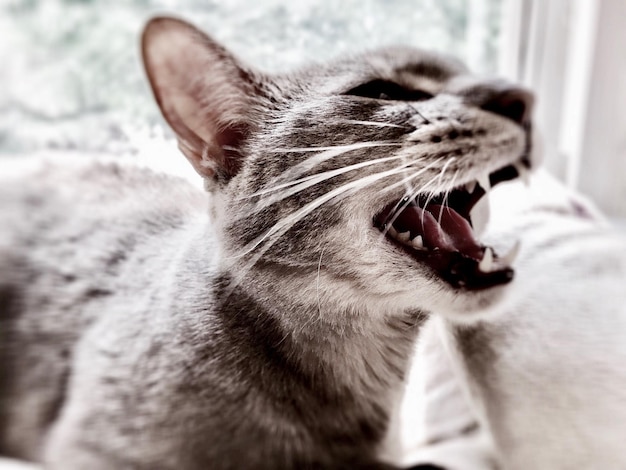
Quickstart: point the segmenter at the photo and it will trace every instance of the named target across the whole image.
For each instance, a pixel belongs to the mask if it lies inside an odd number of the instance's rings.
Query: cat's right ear
[[[165,17],[151,19],[145,27],[142,38],[142,52],[145,69],[155,97],[164,117],[177,135],[179,147],[198,173],[206,179],[229,180],[239,169],[242,162],[241,145],[255,125],[255,115],[260,108],[256,73],[242,66],[229,52],[195,27],[181,20]]]

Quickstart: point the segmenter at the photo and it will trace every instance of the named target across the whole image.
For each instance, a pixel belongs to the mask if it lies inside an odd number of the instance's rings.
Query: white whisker
[[[311,175],[306,177],[283,183],[275,186],[263,189],[249,195],[245,196],[239,199],[246,199],[277,191],[284,188],[313,180],[317,180],[314,184],[344,173],[376,164],[403,158],[405,157],[401,155],[396,155],[394,156],[381,158],[358,163],[339,168],[337,169]]]
[[[442,181],[445,174],[445,173],[450,165],[451,164],[455,161],[456,161],[456,157],[452,157],[443,166],[438,179],[436,188],[438,188],[442,186]],[[442,204],[438,217],[438,223],[441,224],[443,208]]]
[[[442,180],[450,164],[452,164],[455,160],[456,162],[456,157],[452,157],[445,163],[440,173],[439,179],[438,181],[438,185],[440,185],[442,184]]]
[[[317,198],[296,211],[292,213],[280,220],[265,233],[246,245],[242,253],[226,259],[235,259],[240,258],[249,254],[256,249],[259,248],[252,258],[245,264],[247,265],[236,271],[238,273],[237,280],[232,282],[230,288],[229,293],[241,282],[247,273],[258,261],[273,244],[279,239],[294,225],[313,211],[330,201],[344,195],[348,192],[358,190],[375,183],[384,178],[398,174],[404,171],[404,166],[414,164],[414,162],[408,162],[398,167],[371,175],[366,176],[357,180],[350,182],[327,193]]]
[[[339,120],[335,121],[343,123],[362,125],[367,126],[384,127],[403,128],[407,128],[407,126],[403,126],[384,122],[375,121],[371,121],[351,120],[346,119],[344,120]]]
[[[314,175],[302,179],[302,183],[297,184],[286,190],[272,197],[265,198],[258,203],[255,207],[239,215],[236,220],[246,217],[258,212],[271,205],[306,189],[336,176],[352,170],[361,168],[383,162],[395,160],[403,158],[402,156],[393,156],[360,163],[330,171]],[[402,169],[415,164],[418,161],[411,161],[402,164],[394,169]],[[263,194],[264,191],[268,191],[274,188],[270,188],[267,190],[262,190],[254,194]]]
[[[459,170],[457,169],[454,174],[449,187],[445,192],[442,204],[442,207],[446,208],[449,212],[449,206],[448,201],[450,193],[454,188],[455,187],[455,183],[459,173]]]
[[[393,213],[393,217],[389,220],[385,222],[385,227],[381,234],[381,241],[385,237],[387,233],[392,226],[395,221],[402,211],[404,211],[408,206],[411,203],[412,199],[409,194],[405,193],[402,199],[401,199],[395,204],[394,208],[391,212]]]
[[[388,230],[403,210],[405,210],[408,206],[419,193],[422,192],[424,187],[430,183],[431,180],[420,188],[415,189],[411,188],[397,204],[392,212],[393,216],[390,220],[386,222],[387,226],[382,233],[382,236],[386,235]],[[398,186],[406,184],[411,180],[419,176],[430,169],[433,166],[439,163],[443,157],[442,156],[428,165],[398,182],[385,188],[384,192],[388,192]],[[406,198],[406,201],[402,201]]]
[[[442,157],[424,167],[416,172],[397,182],[383,189],[383,192],[388,192],[394,190],[397,186],[405,185],[413,179],[421,175],[430,169],[435,165],[440,162],[443,157]],[[420,189],[414,191],[414,196],[418,194],[423,191]]]
[[[276,151],[284,151],[285,153],[296,152],[320,152],[293,166],[284,172],[274,180],[269,182],[270,185],[294,178],[309,171],[316,166],[326,161],[341,155],[345,153],[366,148],[383,147],[395,147],[403,145],[396,142],[361,142],[356,144],[327,147],[317,147],[277,149]]]
[[[244,256],[252,251],[270,236],[281,231],[285,231],[314,210],[331,200],[350,190],[360,189],[376,182],[383,178],[397,174],[403,171],[406,165],[414,164],[409,162],[398,167],[371,175],[352,181],[330,191],[307,204],[295,212],[280,220],[271,228],[267,232],[248,244],[243,253],[236,256],[237,258]]]
[[[315,152],[341,151],[342,152],[370,147],[385,146],[399,146],[403,144],[395,142],[386,142],[361,142],[352,144],[332,146],[306,147],[276,148],[271,150],[272,152],[281,153]]]
[[[432,199],[432,198],[438,193],[434,191],[440,186],[438,184],[434,186],[432,190],[426,188],[430,187],[429,186],[433,185],[435,181],[440,179],[440,173],[426,183],[423,187],[422,192],[428,192],[428,197],[427,195],[426,201],[423,207],[425,211],[426,209]],[[424,214],[422,214],[422,228],[424,231]]]

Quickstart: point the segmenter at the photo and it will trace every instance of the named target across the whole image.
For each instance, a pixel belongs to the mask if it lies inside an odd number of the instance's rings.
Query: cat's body
[[[223,455],[234,455],[251,468],[305,468],[308,464],[329,468],[349,463],[373,463],[375,449],[385,435],[387,409],[382,408],[389,389],[398,389],[419,323],[411,314],[397,320],[377,319],[364,333],[343,330],[334,338],[328,331],[316,332],[314,323],[305,331],[288,333],[243,290],[235,290],[224,304],[219,297],[224,286],[216,262],[218,253],[204,195],[186,182],[126,165],[89,163],[70,165],[45,164],[29,177],[43,182],[36,189],[54,197],[39,198],[36,193],[24,193],[8,220],[15,235],[4,248],[3,260],[16,260],[3,267],[3,312],[2,449],[10,455],[40,460],[44,431],[61,416],[62,422],[51,438],[65,441],[51,463],[59,468],[110,468],[119,456],[119,469],[136,463],[136,468],[202,468],[198,462],[220,461]],[[284,297],[273,291],[271,301],[278,308],[296,299],[291,290]],[[65,196],[44,182],[73,187]],[[104,457],[100,467],[90,457],[83,461],[80,452]],[[379,338],[369,336],[371,329],[390,342],[378,345]],[[71,257],[78,243],[86,257]],[[37,243],[28,237],[32,226],[37,227]],[[301,306],[302,313],[314,318],[318,313]],[[309,285],[314,286],[316,271],[312,269]],[[102,225],[115,224],[115,230],[102,230]],[[29,252],[28,260],[11,254]],[[368,375],[379,374],[380,385]],[[350,371],[363,372],[364,377],[350,375]],[[85,199],[75,201],[76,189]],[[251,443],[243,446],[234,436]],[[30,207],[34,216],[23,217]],[[97,414],[98,423],[88,421]],[[330,307],[321,300],[320,308]],[[290,448],[297,441],[301,448]]]
[[[50,469],[87,469],[390,468],[380,461],[391,416],[398,405],[418,330],[430,312],[462,317],[492,309],[505,294],[512,274],[507,262],[476,241],[469,225],[470,210],[482,196],[482,187],[517,176],[529,163],[528,115],[533,101],[528,92],[503,83],[474,80],[459,63],[410,49],[390,49],[289,75],[268,77],[243,66],[218,45],[181,21],[161,19],[151,22],[144,36],[143,51],[148,75],[164,115],[177,134],[181,150],[204,179],[210,196],[180,180],[113,163],[49,164],[1,184],[3,219],[1,233],[0,453],[45,462]],[[412,238],[424,240],[409,251],[390,231],[396,217],[408,217]]]
[[[200,226],[207,218],[205,201],[187,182],[153,174],[145,169],[110,163],[63,161],[56,163],[43,163],[23,176],[41,181],[36,191],[20,191],[14,186],[24,184],[22,179],[3,183],[3,195],[9,209],[3,212],[3,218],[12,229],[10,238],[2,240],[3,329],[2,390],[3,404],[3,451],[33,460],[41,457],[42,431],[54,423],[70,389],[68,382],[73,375],[72,359],[77,353],[77,343],[96,322],[127,322],[136,317],[138,324],[146,320],[137,317],[151,312],[157,320],[163,312],[150,310],[151,304],[157,305],[163,286],[177,287],[167,274],[179,265],[169,254],[175,245],[184,250],[189,238],[185,231],[194,220]],[[130,358],[132,348],[141,349],[142,336],[137,336],[135,344],[122,346]],[[104,360],[110,347],[104,335],[100,337]],[[160,339],[147,334],[146,347]],[[110,328],[107,334],[114,337],[117,330]],[[73,256],[79,246],[83,256]],[[129,324],[119,332],[135,328]],[[119,356],[124,351],[110,351]],[[122,388],[128,380],[120,379]]]

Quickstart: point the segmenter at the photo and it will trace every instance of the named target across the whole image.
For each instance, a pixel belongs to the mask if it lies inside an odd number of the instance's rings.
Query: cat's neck
[[[194,347],[202,349],[206,343],[212,361],[229,361],[228,357],[236,357],[236,364],[225,363],[229,376],[240,377],[239,367],[245,368],[245,388],[254,388],[254,395],[269,403],[280,403],[278,409],[265,410],[280,422],[301,421],[297,427],[315,435],[318,443],[351,441],[358,444],[359,452],[384,453],[388,444],[386,437],[404,390],[404,384],[420,326],[427,317],[419,312],[404,311],[393,302],[384,302],[376,296],[364,302],[365,293],[356,296],[359,286],[350,286],[349,281],[324,277],[332,275],[315,268],[289,268],[259,263],[236,283],[237,268],[224,268],[224,254],[216,271],[207,268],[206,257],[196,243],[191,244],[183,258],[188,278],[205,287],[191,290],[188,285],[181,285],[181,294],[190,305],[182,309],[177,306],[199,340]],[[211,236],[206,234],[200,237],[206,242]]]
[[[297,362],[298,369],[311,377],[313,381],[319,380],[339,390],[348,390],[356,397],[367,397],[383,408],[388,408],[398,392],[402,389],[420,326],[427,316],[417,311],[393,311],[383,304],[378,305],[374,302],[350,301],[356,297],[349,286],[337,279],[323,279],[324,275],[316,271],[286,273],[284,269],[273,266],[265,266],[256,271],[247,285],[238,287],[230,293],[231,297],[245,292],[252,304],[248,306],[248,314],[253,318],[267,318],[276,323],[280,338],[275,346],[277,352]],[[226,304],[228,299],[219,299]]]

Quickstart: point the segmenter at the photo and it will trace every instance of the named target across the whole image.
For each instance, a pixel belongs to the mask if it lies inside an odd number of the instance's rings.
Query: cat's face
[[[325,278],[349,284],[366,299],[374,296],[402,308],[412,307],[457,313],[485,308],[497,300],[512,277],[511,261],[481,244],[477,231],[486,221],[483,195],[490,185],[525,174],[530,165],[529,117],[533,99],[529,93],[501,81],[479,81],[455,60],[409,48],[390,48],[272,78],[246,69],[219,47],[188,26],[173,20],[158,20],[148,27],[144,42],[144,55],[153,86],[166,117],[178,133],[182,150],[215,190],[217,222],[223,235],[224,256],[238,273],[251,276],[260,267],[284,272],[285,278],[310,275],[324,269]],[[203,66],[184,86],[169,62],[162,68],[167,52],[176,41],[187,50],[168,59],[189,70],[189,63]],[[150,47],[169,34],[168,47]]]

